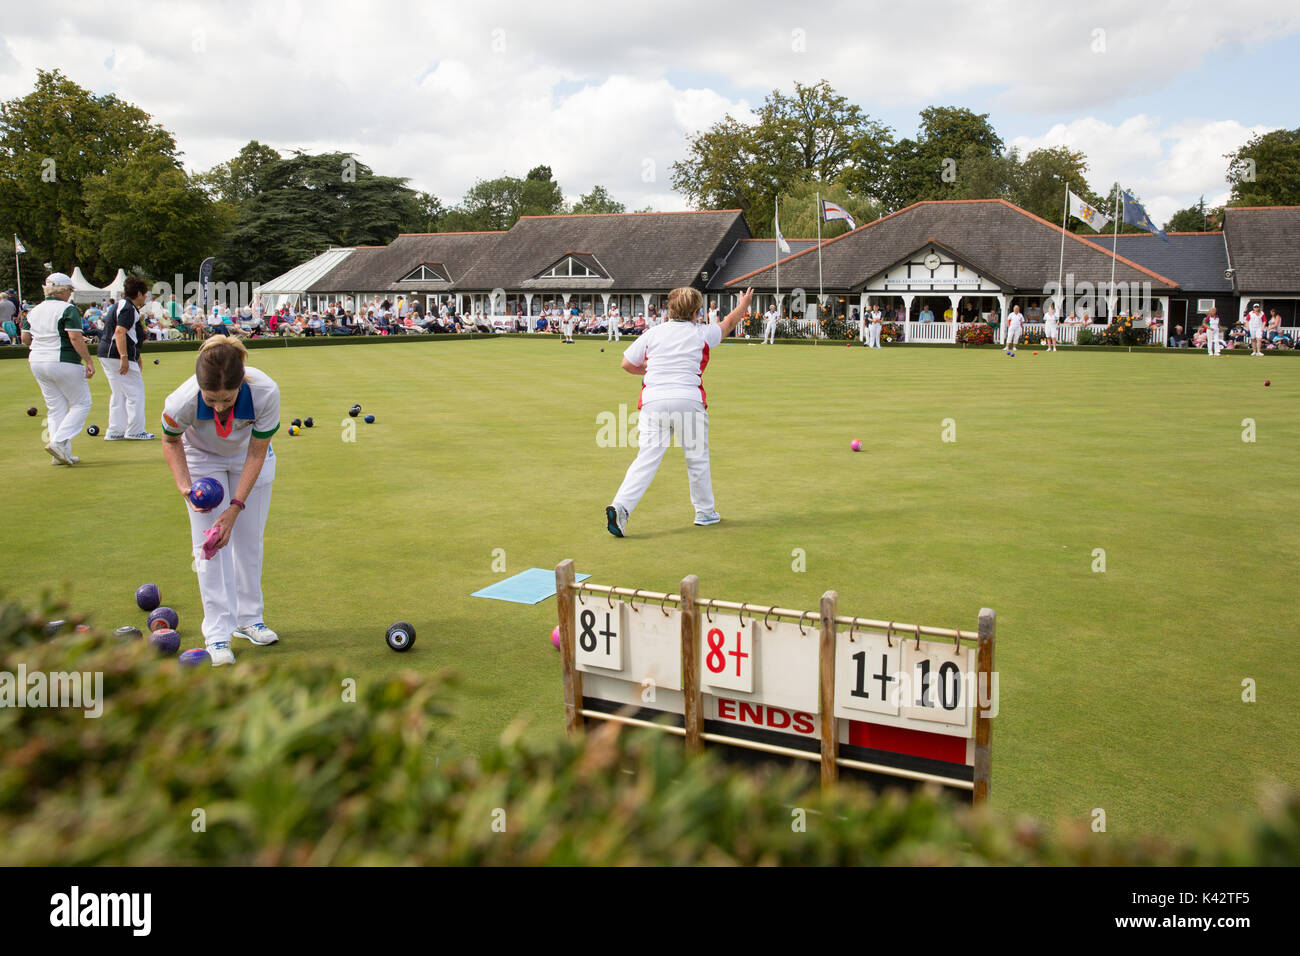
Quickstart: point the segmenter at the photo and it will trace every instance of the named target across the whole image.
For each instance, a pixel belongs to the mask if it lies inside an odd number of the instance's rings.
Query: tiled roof
[[[483,250],[505,234],[498,232],[477,233],[401,234],[386,247],[359,247],[348,260],[305,290],[311,293],[438,291],[454,288]],[[451,283],[436,281],[400,281],[423,262],[440,262],[451,277]]]
[[[1248,295],[1276,292],[1295,294],[1300,287],[1300,206],[1286,207],[1230,207],[1226,209],[1224,230],[1226,235],[1231,266],[1235,271],[1235,286],[1240,293]]]
[[[776,239],[743,239],[736,244],[727,256],[726,264],[710,278],[708,285],[709,291],[721,291],[730,280],[752,272],[774,262]],[[787,239],[792,255],[808,249],[815,248],[817,240]]]
[[[1116,242],[1117,253],[1175,281],[1185,292],[1232,293],[1232,282],[1223,275],[1228,266],[1224,237],[1222,233],[1169,233],[1167,242],[1149,233],[1118,235]],[[1111,245],[1111,237],[1089,237],[1108,251]]]
[[[1005,200],[958,200],[920,202],[822,244],[823,284],[829,288],[854,290],[928,242],[938,242],[965,260],[1003,278],[1016,290],[1042,290],[1045,282],[1057,276],[1061,245],[1061,229]],[[1065,239],[1065,270],[1077,282],[1109,282],[1111,274],[1111,251],[1068,232]],[[818,280],[818,256],[809,249],[781,260],[781,286],[815,288]],[[1170,278],[1120,258],[1115,271],[1116,282],[1150,282],[1153,290],[1172,290],[1178,284]],[[750,285],[766,290],[774,286],[774,270],[770,264],[760,271],[730,279],[732,289]]]

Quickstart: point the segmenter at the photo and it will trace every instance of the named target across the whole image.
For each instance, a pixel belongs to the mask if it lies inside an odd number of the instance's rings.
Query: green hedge
[[[155,654],[143,640],[72,632],[45,639],[41,627],[54,606],[39,614],[0,604],[0,672],[99,671],[104,677],[104,714],[95,720],[74,709],[0,707],[0,865],[489,864],[628,865],[737,864],[830,865],[902,864],[1281,865],[1300,863],[1300,795],[1282,792],[1264,809],[1226,821],[1196,843],[1092,833],[1084,821],[1056,826],[961,807],[933,791],[878,796],[849,785],[822,796],[811,773],[741,770],[704,757],[687,758],[680,738],[661,733],[601,731],[580,742],[558,738],[549,746],[524,746],[512,730],[479,758],[455,757],[443,727],[453,683],[401,670],[384,681],[359,683],[354,704],[343,701],[342,682],[349,670],[318,663],[290,667],[243,659],[232,668],[187,670]],[[195,832],[196,808],[207,814],[202,832]],[[562,712],[557,679],[554,715],[558,728]],[[799,810],[807,811],[804,833],[793,824]]]

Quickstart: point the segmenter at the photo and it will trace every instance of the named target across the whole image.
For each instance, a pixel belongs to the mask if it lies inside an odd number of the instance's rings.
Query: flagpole
[[[1058,317],[1063,304],[1063,265],[1064,245],[1066,226],[1068,222],[1070,189],[1066,182],[1065,201],[1063,215],[1060,257],[1058,267],[1058,278],[1057,299]]]
[[[19,242],[17,235],[14,233],[15,263],[17,286],[17,291],[19,303],[19,307],[18,311],[21,312],[23,299],[21,290],[20,253],[18,252]]]
[[[779,270],[780,248],[780,240],[774,229],[774,250],[775,272],[775,308],[778,314],[778,321],[780,316],[779,293]],[[779,227],[779,196],[774,202],[774,226]]]
[[[1119,222],[1119,213],[1122,190],[1116,182],[1115,217],[1115,223],[1113,232],[1112,251],[1112,269],[1109,288],[1108,305],[1108,324],[1115,317],[1109,313],[1113,310],[1112,302],[1114,298],[1114,281],[1116,258],[1117,237]]]
[[[820,225],[822,217],[822,210],[819,193],[817,193],[817,230],[819,277],[818,318],[820,322],[820,308],[824,292],[823,286]]]

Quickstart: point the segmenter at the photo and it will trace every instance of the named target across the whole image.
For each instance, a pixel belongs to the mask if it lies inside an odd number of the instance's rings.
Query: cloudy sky
[[[1300,4],[1289,2],[1044,2],[771,2],[767,0],[499,3],[171,0],[165,2],[49,0],[42,4],[10,4],[0,24],[0,99],[29,93],[38,68],[57,69],[98,94],[111,92],[143,108],[174,133],[189,168],[199,171],[232,157],[250,138],[287,149],[356,151],[363,163],[455,203],[475,181],[549,164],[570,199],[600,183],[630,208],[688,209],[669,183],[669,166],[685,154],[687,136],[728,114],[745,117],[772,90],[823,79],[900,136],[915,134],[920,108],[950,104],[985,112],[1010,146],[1070,145],[1088,155],[1092,186],[1102,191],[1116,178],[1137,191],[1158,223],[1203,195],[1214,205],[1226,198],[1225,155],[1257,132],[1300,125],[1294,79],[1300,56]]]

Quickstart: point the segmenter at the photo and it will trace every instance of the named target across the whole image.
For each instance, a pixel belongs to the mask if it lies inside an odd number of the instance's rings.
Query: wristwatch
[[[241,511],[246,509],[246,504],[242,500],[236,499],[232,497],[229,503],[233,506],[238,506],[241,510]]]

